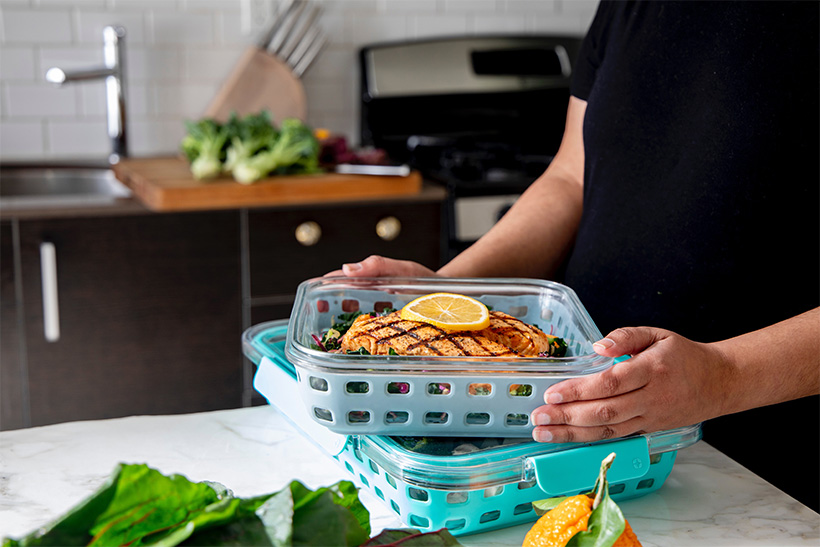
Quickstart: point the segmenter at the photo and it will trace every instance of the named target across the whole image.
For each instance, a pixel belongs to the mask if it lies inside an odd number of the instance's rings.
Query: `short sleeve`
[[[575,64],[570,89],[571,95],[586,101],[594,84],[597,71],[602,62],[605,41],[615,9],[613,2],[604,0],[599,5],[594,18],[581,45]]]

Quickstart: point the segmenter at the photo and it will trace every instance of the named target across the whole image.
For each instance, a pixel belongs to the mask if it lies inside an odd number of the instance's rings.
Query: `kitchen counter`
[[[221,482],[242,498],[277,491],[296,478],[312,488],[328,485],[350,476],[297,431],[271,406],[262,406],[233,410],[170,416],[141,416],[99,421],[76,422],[0,433],[0,536],[19,537],[57,517],[96,490],[119,462],[145,463],[167,474],[179,473],[195,481],[207,480]],[[659,491],[637,499],[619,503],[644,546],[768,546],[817,545],[820,540],[820,516],[703,442],[680,451],[670,476]],[[465,546],[519,546],[530,524],[458,538]],[[365,492],[359,494],[370,512],[373,531],[404,526],[379,500]]]

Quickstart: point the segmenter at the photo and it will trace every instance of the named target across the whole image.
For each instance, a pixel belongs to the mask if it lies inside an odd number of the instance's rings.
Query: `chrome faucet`
[[[125,28],[121,26],[106,26],[103,30],[104,54],[104,66],[95,68],[67,72],[59,68],[50,68],[46,73],[45,77],[47,81],[60,85],[73,81],[79,81],[99,79],[105,79],[106,91],[107,130],[111,144],[111,152],[108,160],[112,164],[118,163],[120,159],[128,156],[126,132],[126,117],[124,79],[124,48]]]

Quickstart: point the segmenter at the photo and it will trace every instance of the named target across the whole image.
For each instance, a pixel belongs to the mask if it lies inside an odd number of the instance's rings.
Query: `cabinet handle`
[[[295,237],[300,244],[304,246],[311,246],[317,244],[321,238],[322,232],[320,225],[313,221],[306,221],[297,226],[295,233]]]
[[[385,241],[391,241],[397,238],[401,231],[401,222],[394,216],[388,216],[378,221],[375,228],[378,236]]]
[[[41,269],[41,274],[43,309],[44,333],[46,341],[51,342],[57,342],[60,338],[60,321],[58,299],[57,268],[55,245],[51,242],[41,242],[40,247]]]

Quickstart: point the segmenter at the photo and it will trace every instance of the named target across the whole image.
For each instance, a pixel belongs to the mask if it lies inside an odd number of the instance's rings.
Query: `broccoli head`
[[[311,129],[298,119],[291,118],[283,120],[281,125],[279,135],[268,150],[264,150],[254,155],[239,161],[233,167],[233,175],[238,182],[248,184],[274,173],[313,173],[319,171],[318,162],[319,144]]]
[[[228,129],[214,119],[206,118],[195,122],[185,121],[187,133],[181,142],[181,149],[190,163],[192,173],[196,179],[214,178],[220,175],[222,171],[222,164],[226,156],[228,140]]]

